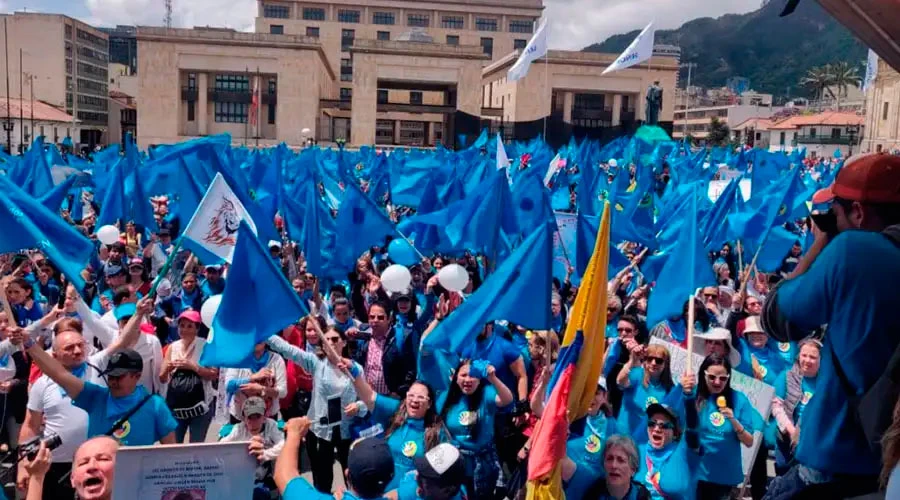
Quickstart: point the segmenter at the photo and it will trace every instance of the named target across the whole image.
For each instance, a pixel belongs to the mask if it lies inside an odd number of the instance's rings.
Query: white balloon
[[[213,320],[219,308],[223,296],[220,293],[219,295],[215,295],[206,300],[202,305],[200,313],[203,324],[210,328],[212,327]]]
[[[380,278],[382,286],[387,292],[401,292],[407,290],[409,287],[412,279],[410,271],[404,266],[398,264],[394,264],[386,268],[382,273]]]
[[[465,268],[457,264],[449,264],[442,267],[438,274],[438,280],[441,285],[448,290],[458,292],[460,292],[465,289],[469,282],[469,275]]]
[[[106,225],[99,228],[97,232],[97,237],[103,244],[107,245],[111,245],[119,241],[120,234],[118,228],[112,225]]]

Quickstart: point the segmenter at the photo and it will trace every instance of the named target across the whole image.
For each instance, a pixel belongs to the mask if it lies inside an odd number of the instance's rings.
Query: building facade
[[[708,137],[710,130],[712,118],[716,118],[730,127],[734,127],[752,118],[769,118],[783,108],[771,106],[737,104],[731,105],[691,108],[674,110],[673,138],[680,139],[689,136],[701,141]]]
[[[4,124],[0,141],[4,150],[16,153],[24,153],[37,136],[43,136],[46,143],[61,144],[66,137],[78,134],[78,124],[73,125],[72,117],[60,109],[38,100],[11,98],[1,97],[0,102],[0,123]]]
[[[106,34],[84,23],[63,15],[18,12],[1,16],[7,43],[0,52],[0,67],[8,68],[10,76],[10,96],[29,96],[33,90],[35,99],[65,110],[77,123],[78,136],[71,138],[77,147],[92,147],[102,143],[108,124],[108,43]],[[5,93],[7,88],[0,86],[0,93]]]
[[[843,158],[860,151],[860,139],[863,135],[865,118],[859,114],[846,112],[825,112],[816,114],[793,116],[777,122],[769,126],[769,151],[784,151],[789,152],[799,147],[805,147],[808,155],[812,157],[829,157],[839,150]]]
[[[862,144],[863,150],[867,152],[900,151],[900,73],[895,69],[891,67],[883,60],[879,58],[877,75],[872,85],[867,89],[866,96],[865,135]]]
[[[101,31],[107,34],[109,43],[109,62],[123,65],[127,67],[131,75],[135,74],[137,70],[137,48],[136,27],[125,25],[118,25],[114,28],[103,27],[97,28]]]

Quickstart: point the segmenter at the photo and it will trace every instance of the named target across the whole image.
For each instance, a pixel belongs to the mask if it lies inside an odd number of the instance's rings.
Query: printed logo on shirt
[[[599,452],[601,448],[601,441],[599,437],[592,433],[585,439],[585,449],[588,453],[595,454]]]
[[[725,424],[725,419],[724,415],[717,411],[711,413],[709,418],[711,424],[715,427],[720,427]]]
[[[759,367],[759,371],[761,376],[760,380],[761,379],[766,377],[768,373],[768,369],[764,366],[760,364]]]
[[[654,397],[653,396],[649,396],[646,400],[645,407],[646,408],[653,404],[657,404],[658,402],[658,400]]]
[[[120,441],[126,438],[130,434],[131,426],[129,421],[125,421],[121,428],[117,430],[113,434],[113,438]]]
[[[809,403],[809,402],[813,396],[813,393],[808,391],[804,391],[804,392],[801,399],[801,403],[805,405]]]
[[[469,411],[460,412],[458,420],[460,425],[466,426],[470,426],[475,424],[478,420],[478,416],[477,412]]]
[[[791,347],[790,343],[784,342],[779,342],[778,344],[778,348],[781,352],[785,353],[789,352]]]
[[[404,445],[402,451],[403,455],[411,459],[416,454],[417,450],[417,444],[413,441],[407,441]]]

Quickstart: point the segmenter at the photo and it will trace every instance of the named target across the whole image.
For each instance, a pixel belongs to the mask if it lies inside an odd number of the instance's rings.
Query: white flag
[[[561,162],[561,154],[557,153],[555,157],[550,162],[546,173],[543,181],[545,186],[549,187],[551,181],[556,172],[559,170]]]
[[[871,49],[869,49],[867,60],[865,77],[863,81],[862,89],[864,92],[868,90],[877,77],[878,67],[878,55]]]
[[[241,220],[246,221],[253,232],[257,232],[255,224],[247,211],[222,176],[221,173],[217,173],[187,226],[184,232],[183,236],[199,245],[208,251],[230,263],[232,258]]]
[[[546,18],[541,23],[536,31],[522,52],[515,64],[509,69],[507,77],[508,81],[517,81],[525,77],[532,62],[546,54],[548,50],[546,23]]]
[[[652,21],[643,30],[616,60],[616,61],[605,69],[602,74],[627,68],[649,59],[652,56],[654,43],[655,32]]]
[[[496,156],[496,166],[498,170],[510,167],[509,159],[505,150],[502,139],[497,132],[496,141],[497,145]]]

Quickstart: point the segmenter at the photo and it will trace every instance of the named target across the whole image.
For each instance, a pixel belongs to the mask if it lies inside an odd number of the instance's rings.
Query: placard
[[[558,231],[553,234],[553,276],[557,278],[562,282],[566,276],[567,266],[575,267],[576,231],[577,217],[575,214],[555,212],[555,215]]]
[[[243,499],[252,498],[257,461],[248,454],[248,442],[123,447],[118,450],[115,467],[114,499],[134,498],[142,500],[172,500],[176,499],[209,500],[228,498]]]
[[[771,411],[772,401],[774,397],[774,387],[737,371],[733,369],[731,379],[731,387],[744,393],[764,421],[768,420]],[[650,344],[657,344],[665,346],[670,352],[670,367],[673,377],[677,381],[685,369],[687,362],[687,350],[679,346],[654,337],[650,339]],[[745,477],[749,477],[756,455],[762,443],[763,435],[761,429],[754,433],[754,442],[751,448],[742,446],[742,466]],[[705,357],[694,352],[693,357],[693,369],[697,372]]]

